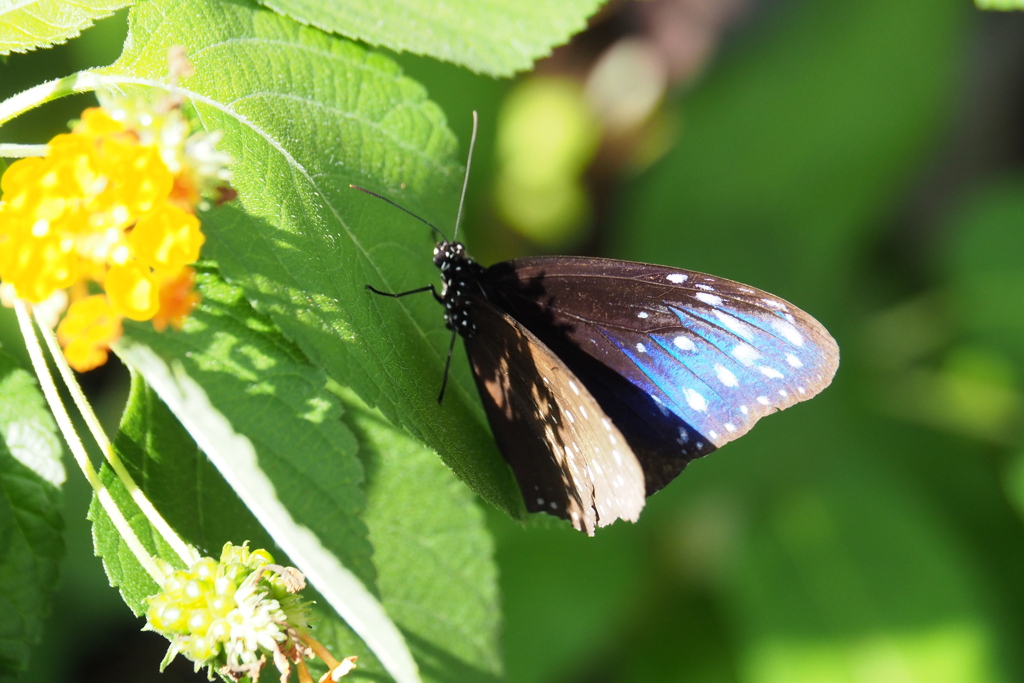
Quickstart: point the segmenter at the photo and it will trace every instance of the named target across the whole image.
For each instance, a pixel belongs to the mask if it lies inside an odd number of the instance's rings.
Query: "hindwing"
[[[646,500],[643,470],[626,439],[585,385],[548,346],[528,329],[481,297],[468,298],[475,330],[464,342],[487,416],[498,445],[515,474],[529,512],[541,511],[569,519],[576,528],[593,536],[594,529],[620,519],[636,521]]]

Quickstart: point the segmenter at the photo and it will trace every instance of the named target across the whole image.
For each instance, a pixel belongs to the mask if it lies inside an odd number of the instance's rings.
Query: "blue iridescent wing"
[[[648,495],[665,485],[689,462],[745,434],[761,417],[815,396],[830,383],[839,363],[838,346],[822,325],[806,313],[778,297],[743,284],[697,272],[647,264],[583,257],[540,257],[499,263],[484,272],[489,297],[548,345],[584,383],[626,437],[644,468]]]

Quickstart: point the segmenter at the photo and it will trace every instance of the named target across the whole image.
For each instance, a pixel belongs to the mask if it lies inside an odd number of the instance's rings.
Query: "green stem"
[[[149,522],[187,566],[194,564],[200,557],[196,550],[182,540],[155,508],[131,476],[120,459],[82,390],[67,362],[52,330],[36,315],[36,322],[65,384],[84,419],[94,439],[102,451],[107,461]]]
[[[115,87],[125,85],[140,85],[159,89],[163,91],[176,93],[195,98],[196,94],[179,87],[155,80],[136,77],[123,76],[92,71],[83,71],[69,76],[37,85],[0,102],[0,126],[22,114],[30,110],[61,97],[82,92],[90,92],[102,87]]]
[[[48,145],[38,145],[20,144],[0,143],[0,158],[13,158],[40,157],[45,155],[48,149]]]
[[[100,75],[90,72],[82,72],[35,86],[9,98],[0,103],[0,125],[34,108],[51,101],[70,94],[95,90],[103,80]]]
[[[102,507],[132,553],[157,584],[162,584],[166,574],[142,544],[113,499],[109,490],[100,479],[94,467],[63,403],[48,367],[24,301],[16,298],[14,306],[21,331],[34,369],[47,402],[76,461],[96,495]]]

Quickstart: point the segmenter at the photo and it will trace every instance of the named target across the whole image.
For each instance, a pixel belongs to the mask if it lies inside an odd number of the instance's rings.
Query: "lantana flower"
[[[206,206],[202,197],[218,194],[220,200],[230,199],[228,165],[232,159],[216,149],[220,133],[192,132],[182,112],[180,98],[168,97],[156,101],[97,93],[102,106],[86,109],[68,134],[58,135],[49,142],[45,156],[21,159],[11,164],[0,180],[0,294],[5,302],[15,297],[37,305],[68,289],[70,304],[56,332],[70,366],[82,372],[105,363],[110,345],[120,337],[122,320],[151,321],[159,331],[169,326],[179,329],[200,298],[193,288],[194,273],[189,264],[197,260],[205,240],[196,211]]]
[[[309,602],[304,602],[299,592],[306,585],[303,575],[295,568],[276,565],[268,551],[229,544],[223,547],[220,560],[201,558],[186,570],[167,570],[161,592],[148,599],[146,629],[160,633],[172,641],[161,670],[179,653],[194,662],[196,670],[206,667],[212,681],[214,672],[235,680],[247,677],[256,683],[269,660],[277,670],[282,683],[288,681],[292,665],[296,666],[300,683],[313,682],[305,661],[318,656],[328,667],[328,672],[320,679],[321,683],[338,680],[355,667],[355,656],[339,661],[310,635]]]

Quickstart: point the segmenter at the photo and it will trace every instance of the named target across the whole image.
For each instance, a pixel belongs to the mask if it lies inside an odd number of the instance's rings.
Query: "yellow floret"
[[[109,302],[104,295],[94,295],[72,302],[64,318],[57,329],[57,337],[64,349],[65,357],[72,368],[81,373],[99,366],[106,362],[109,345],[122,335],[121,317],[112,310]]]
[[[130,319],[139,321],[151,319],[159,309],[159,287],[155,277],[147,270],[133,263],[125,265],[114,265],[109,269],[104,285],[114,310]]]
[[[132,231],[129,240],[136,258],[143,264],[160,272],[176,275],[182,268],[198,259],[201,247],[206,239],[200,230],[200,222],[195,216],[167,203],[139,219]]]

